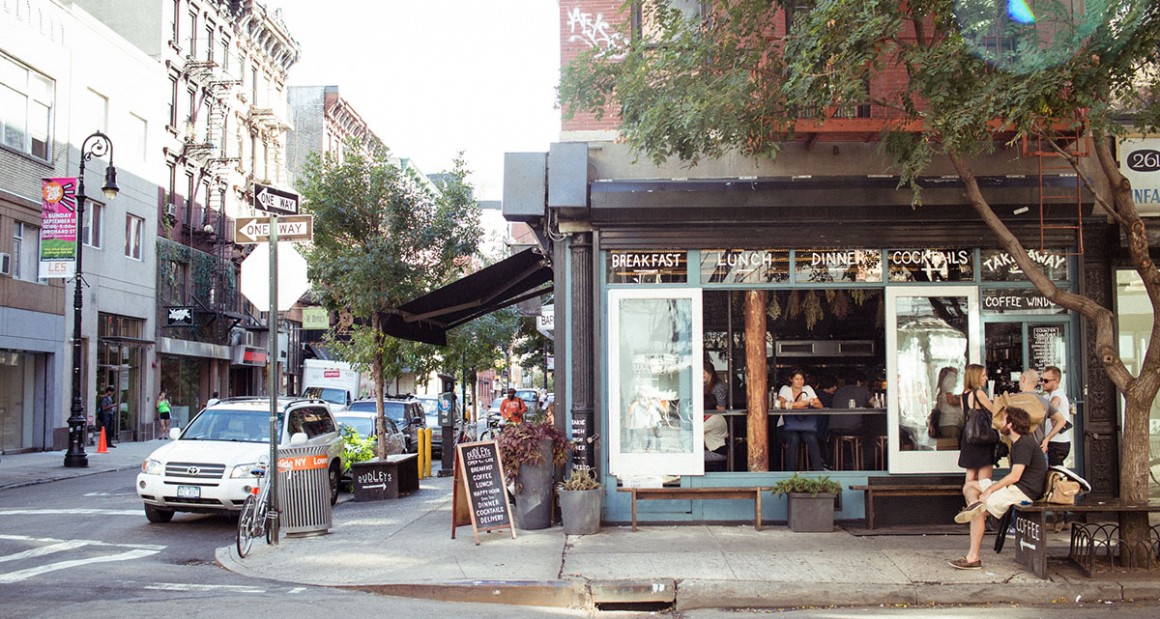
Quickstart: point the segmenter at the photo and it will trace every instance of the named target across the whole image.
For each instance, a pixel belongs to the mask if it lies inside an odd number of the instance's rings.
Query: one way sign
[[[235,243],[252,244],[269,241],[271,218],[240,217],[235,220]],[[313,237],[313,215],[295,215],[278,218],[278,241],[311,241]]]
[[[299,212],[299,196],[294,193],[255,183],[254,192],[255,208],[269,212],[294,215]]]

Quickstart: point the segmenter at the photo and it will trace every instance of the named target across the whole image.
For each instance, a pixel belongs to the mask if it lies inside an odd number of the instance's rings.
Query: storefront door
[[[962,286],[886,288],[886,319],[888,418],[888,468],[891,473],[958,473],[958,450],[953,441],[930,437],[926,431],[928,418],[936,402],[939,376],[944,367],[954,368],[959,376],[955,389],[961,390],[963,373],[966,363],[979,363],[981,345],[978,288]]]

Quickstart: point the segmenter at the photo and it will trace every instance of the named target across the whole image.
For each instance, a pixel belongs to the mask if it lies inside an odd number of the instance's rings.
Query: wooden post
[[[768,389],[766,343],[766,319],[767,297],[765,291],[752,290],[744,292],[744,308],[747,392],[747,423],[748,471],[769,471],[767,419],[767,393]]]

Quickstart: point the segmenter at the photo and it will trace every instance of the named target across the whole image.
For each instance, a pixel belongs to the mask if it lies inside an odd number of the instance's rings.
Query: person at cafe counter
[[[727,402],[727,390],[725,384],[718,379],[717,373],[708,358],[705,358],[703,367],[704,427],[705,471],[722,471],[726,469],[728,427],[726,417],[719,413],[726,410]]]
[[[783,415],[783,424],[781,428],[786,444],[785,463],[788,470],[796,470],[799,445],[804,443],[807,449],[810,469],[814,471],[823,471],[824,467],[817,432],[817,422],[816,415],[790,413]],[[790,381],[780,389],[777,399],[779,408],[789,410],[804,410],[822,408],[822,404],[812,387],[806,385],[804,373],[799,370],[793,370],[790,376]]]

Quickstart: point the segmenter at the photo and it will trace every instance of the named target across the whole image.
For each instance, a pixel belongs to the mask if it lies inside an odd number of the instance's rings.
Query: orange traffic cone
[[[107,453],[107,446],[105,428],[102,427],[96,453]]]

